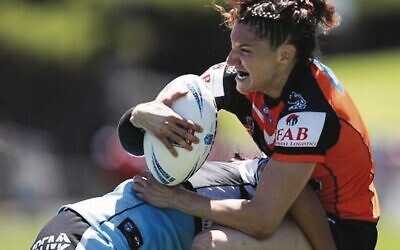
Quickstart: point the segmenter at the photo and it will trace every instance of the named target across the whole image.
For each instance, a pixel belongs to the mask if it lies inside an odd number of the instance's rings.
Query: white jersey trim
[[[214,97],[221,97],[225,95],[224,91],[223,80],[224,75],[225,71],[226,63],[221,63],[211,67],[204,73],[201,76],[207,87],[212,90]]]

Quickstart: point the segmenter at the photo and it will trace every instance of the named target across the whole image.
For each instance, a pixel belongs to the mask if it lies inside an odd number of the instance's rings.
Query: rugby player
[[[248,130],[261,150],[271,158],[263,172],[253,199],[234,199],[214,200],[177,188],[166,188],[147,176],[137,179],[135,190],[140,198],[158,207],[175,208],[187,213],[214,221],[220,225],[197,235],[192,245],[196,249],[331,249],[336,245],[338,249],[374,249],[377,239],[377,224],[380,214],[378,198],[374,185],[374,164],[369,136],[361,117],[349,95],[331,70],[316,58],[315,53],[318,48],[318,37],[339,24],[339,18],[332,4],[324,0],[231,0],[229,10],[219,8],[231,32],[231,50],[225,62],[212,67],[202,75],[204,81],[213,91],[218,108],[233,112]],[[180,117],[169,108],[171,101],[179,97],[178,92],[168,97],[137,105],[124,116],[120,125],[120,138],[123,146],[129,153],[140,155],[144,129],[156,135],[170,149],[172,154],[176,154],[168,138],[188,149],[188,144],[196,142],[196,138],[187,132],[189,128],[199,132],[198,126]],[[308,210],[305,205],[321,203],[330,227],[330,236],[335,240],[331,246],[329,236],[318,236],[327,226],[315,217],[304,214]],[[312,183],[316,191],[317,201],[301,194],[308,183]],[[295,240],[305,235],[311,245]],[[299,198],[303,206],[295,206]],[[296,223],[285,223],[293,219]]]

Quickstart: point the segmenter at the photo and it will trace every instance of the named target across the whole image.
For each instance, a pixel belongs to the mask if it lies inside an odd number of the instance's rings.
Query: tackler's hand
[[[138,197],[144,201],[157,207],[166,208],[173,207],[174,202],[175,192],[179,191],[179,187],[173,187],[164,185],[160,183],[152,176],[150,172],[146,171],[141,175],[135,176],[133,179],[133,183],[132,187]]]

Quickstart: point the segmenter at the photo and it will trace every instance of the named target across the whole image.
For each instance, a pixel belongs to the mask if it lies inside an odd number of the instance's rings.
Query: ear
[[[295,60],[296,53],[296,49],[294,45],[285,43],[287,44],[285,44],[281,45],[278,52],[279,62],[282,63],[286,64],[291,63]]]

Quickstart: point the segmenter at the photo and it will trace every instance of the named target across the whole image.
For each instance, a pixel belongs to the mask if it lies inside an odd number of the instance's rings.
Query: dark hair
[[[317,50],[319,50],[318,37],[321,33],[326,34],[331,29],[339,25],[340,19],[333,5],[323,0],[229,0],[229,4],[231,5],[231,9],[227,11],[223,7],[216,5],[217,10],[221,13],[224,18],[224,22],[230,29],[236,21],[247,25],[253,28],[256,34],[261,38],[268,38],[272,49],[275,49],[287,41],[295,46],[297,51],[296,55],[298,61],[308,63],[309,59],[314,57]]]

